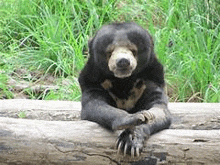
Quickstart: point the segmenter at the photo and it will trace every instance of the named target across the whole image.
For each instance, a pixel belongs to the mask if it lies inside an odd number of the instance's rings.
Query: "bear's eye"
[[[136,49],[132,49],[130,50],[135,57],[137,54],[137,50]]]
[[[112,53],[112,51],[108,50],[110,51],[106,51],[107,58],[109,59],[111,57]]]

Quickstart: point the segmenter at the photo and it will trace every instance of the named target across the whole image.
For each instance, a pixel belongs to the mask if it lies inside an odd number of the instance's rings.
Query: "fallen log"
[[[0,100],[0,117],[7,117],[18,118],[20,113],[23,112],[24,114],[24,118],[28,119],[57,121],[58,120],[67,121],[80,120],[80,116],[81,104],[80,102],[64,101],[53,101],[37,100],[15,99],[10,100]],[[177,129],[220,129],[220,103],[169,103],[169,108],[172,114],[173,121],[171,127]]]
[[[172,128],[182,128],[165,130],[152,136],[147,142],[141,157],[132,159],[129,156],[117,155],[114,145],[119,132],[111,132],[101,127],[95,123],[87,121],[80,121],[77,116],[77,121],[57,121],[39,120],[24,119],[8,117],[6,111],[17,112],[25,110],[44,112],[50,111],[55,113],[64,111],[67,113],[80,113],[80,104],[72,102],[52,101],[15,100],[0,100],[0,116],[5,116],[0,118],[0,164],[77,164],[145,164],[210,164],[220,164],[220,131],[218,127],[220,120],[217,116],[220,116],[220,104],[178,103],[171,103],[169,106],[173,115],[173,123]],[[208,121],[216,126],[209,130],[194,130],[197,120],[201,121],[200,125],[206,125]],[[200,127],[195,128],[199,129]]]

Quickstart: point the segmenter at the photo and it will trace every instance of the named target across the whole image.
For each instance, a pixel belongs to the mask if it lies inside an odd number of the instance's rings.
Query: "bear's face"
[[[137,63],[137,59],[135,55],[133,55],[137,53],[133,53],[132,49],[130,49],[126,46],[118,46],[114,48],[113,47],[113,51],[111,51],[107,54],[109,54],[108,60],[107,58],[109,70],[113,72],[115,77],[122,78],[128,77],[131,76],[132,72],[136,69]]]
[[[97,67],[108,72],[118,78],[125,78],[131,76],[131,75],[140,72],[144,68],[145,68],[150,58],[151,52],[153,49],[153,44],[151,37],[147,31],[143,29],[135,23],[126,23],[124,24],[113,24],[105,26],[97,32],[96,36],[89,42],[89,48],[90,54],[94,59],[95,63]]]

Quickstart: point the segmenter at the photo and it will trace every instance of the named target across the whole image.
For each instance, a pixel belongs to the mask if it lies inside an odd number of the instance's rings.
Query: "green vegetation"
[[[53,81],[53,84],[58,85],[59,89],[36,94],[28,89],[22,91],[31,98],[36,99],[53,99],[80,100],[80,90],[76,79],[79,73],[87,59],[87,42],[103,24],[105,24],[116,21],[133,21],[148,29],[154,38],[155,44],[155,50],[160,60],[165,66],[167,86],[167,91],[171,101],[220,102],[220,5],[219,0],[165,0],[161,1],[151,0],[127,0],[123,1],[117,0],[95,0],[91,1],[75,0],[2,0],[0,3],[0,98],[14,98],[13,87],[6,83],[12,78],[18,81],[24,80],[33,83],[44,83],[42,77],[49,75],[53,75],[57,81]],[[28,70],[25,74],[27,76],[19,76],[16,70],[21,68]],[[36,70],[41,72],[40,76],[33,76],[33,74]],[[68,83],[64,83],[64,81],[68,80]],[[17,73],[17,77],[13,76]]]
[[[21,118],[26,118],[26,111],[22,111],[18,113],[18,117]]]

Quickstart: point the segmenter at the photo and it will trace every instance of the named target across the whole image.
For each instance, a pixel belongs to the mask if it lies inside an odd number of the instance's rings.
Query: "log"
[[[54,101],[50,100],[50,101],[41,100],[37,100],[17,99],[14,99],[10,100],[0,100],[0,116],[5,117],[7,117],[18,118],[20,113],[22,112],[25,114],[25,118],[29,119],[48,120],[71,120],[69,121],[75,120],[79,120],[80,118],[81,103],[80,102],[62,101]]]
[[[114,145],[117,137],[120,132],[111,132],[92,122],[79,120],[80,108],[80,103],[76,102],[58,101],[15,100],[0,100],[0,164],[82,164],[194,164],[220,164],[220,132],[219,128],[220,122],[220,104],[196,103],[170,103],[169,106],[173,116],[173,122],[171,129],[165,130],[152,136],[146,143],[144,150],[139,158],[130,158],[129,156],[117,155]],[[11,115],[13,112],[18,114],[26,110],[28,119],[22,119]],[[52,115],[58,113],[62,116],[67,116],[73,113],[73,120],[68,118],[69,121],[61,121],[65,117],[57,118]],[[48,114],[54,122],[49,119],[46,115],[42,115],[46,118],[40,117],[40,114]],[[32,120],[34,116],[38,116],[37,120]],[[38,111],[37,115],[30,115]],[[55,121],[57,119],[60,121]]]
[[[81,104],[80,102],[62,101],[53,101],[37,100],[15,99],[10,100],[0,100],[0,117],[9,117],[18,118],[20,113],[24,111],[25,118],[29,119],[46,120],[50,120],[58,121],[56,120],[69,121],[73,121],[80,120],[80,116]],[[172,122],[171,128],[180,129],[220,129],[220,125],[218,121],[220,120],[220,103],[169,103],[169,108],[172,114],[173,120],[173,124]]]

